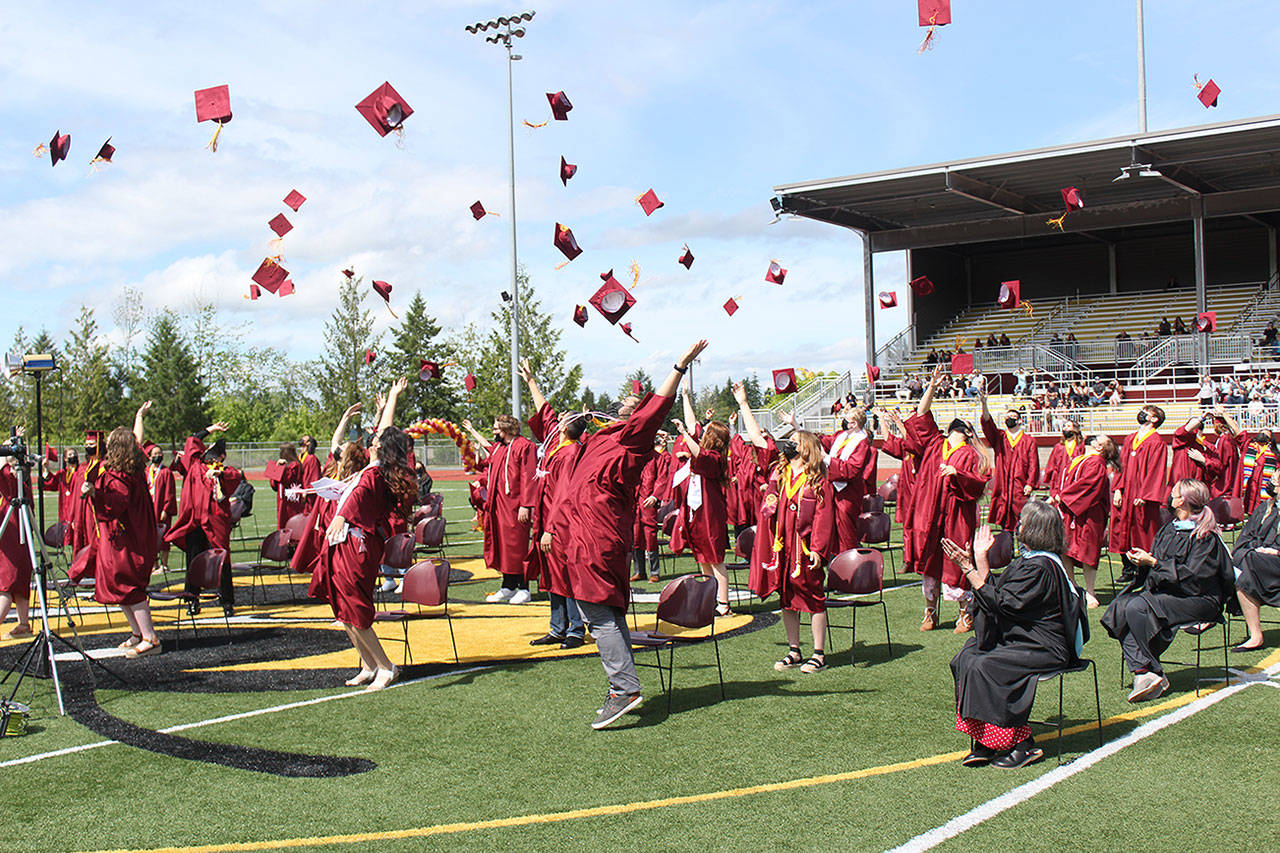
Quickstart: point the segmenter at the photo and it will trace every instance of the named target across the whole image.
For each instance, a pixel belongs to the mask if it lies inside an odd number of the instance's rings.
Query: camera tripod
[[[4,535],[10,524],[16,523],[20,542],[26,545],[36,582],[36,592],[42,628],[30,642],[19,658],[0,680],[0,684],[7,682],[10,676],[17,675],[12,689],[0,704],[0,731],[6,731],[13,700],[26,676],[43,661],[47,661],[48,671],[53,683],[60,716],[66,714],[65,704],[54,647],[55,641],[80,657],[123,683],[122,679],[102,663],[89,656],[80,645],[77,638],[75,642],[67,640],[51,629],[46,589],[52,563],[48,556],[43,539],[36,535],[31,506],[31,496],[27,492],[31,466],[22,445],[18,443],[10,452],[18,469],[16,498],[12,501],[0,523],[0,538]],[[64,602],[62,608],[74,635],[75,629]]]

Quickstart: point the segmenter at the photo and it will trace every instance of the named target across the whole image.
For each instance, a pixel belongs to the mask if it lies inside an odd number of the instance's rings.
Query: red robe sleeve
[[[1079,470],[1073,480],[1065,484],[1058,494],[1060,503],[1069,509],[1072,514],[1078,517],[1084,516],[1096,500],[1100,490],[1104,497],[1109,489],[1106,464],[1092,464],[1087,460],[1079,462]]]
[[[1003,454],[1007,449],[1004,432],[999,429],[992,418],[988,414],[980,419],[980,424],[985,439],[997,455]]]
[[[820,554],[825,564],[838,553],[839,540],[836,527],[834,505],[834,490],[829,480],[823,479],[816,490],[819,499],[815,511],[809,546],[812,552]]]
[[[539,443],[546,441],[548,436],[558,429],[558,416],[552,408],[549,403],[545,402],[527,421],[535,440]]]
[[[162,515],[167,517],[176,514],[177,510],[175,478],[172,470],[162,467],[156,474],[155,486],[156,490],[155,503]]]
[[[945,488],[959,500],[976,501],[981,498],[990,477],[989,473],[984,475],[978,472],[979,453],[973,447],[967,447],[968,452],[956,451],[948,461],[956,470],[956,474],[944,478]]]
[[[905,421],[906,431],[904,441],[908,450],[916,454],[918,458],[923,459],[930,447],[945,440],[930,411],[923,415],[913,415]]]
[[[1052,489],[1056,488],[1055,483],[1059,476],[1066,454],[1064,443],[1060,442],[1053,446],[1043,470],[1043,475],[1040,486]]]
[[[229,499],[244,480],[243,474],[240,470],[230,466],[225,466],[217,476],[221,485],[223,499]]]
[[[843,460],[833,457],[827,461],[829,479],[840,481],[865,481],[865,471],[869,464],[874,449],[869,438],[861,441],[849,455],[848,459]]]
[[[723,458],[718,452],[710,450],[703,450],[691,459],[691,473],[722,482],[724,473]]]
[[[538,497],[535,487],[534,476],[537,463],[536,446],[527,439],[520,439],[508,447],[508,452],[516,454],[519,470],[516,480],[518,491],[518,503],[520,507],[532,509],[537,505]]]
[[[888,455],[899,460],[903,459],[906,454],[910,452],[903,438],[893,434],[888,434],[884,437],[880,449]]]

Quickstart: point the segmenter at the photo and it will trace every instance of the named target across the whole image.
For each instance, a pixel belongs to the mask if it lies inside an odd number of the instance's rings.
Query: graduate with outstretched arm
[[[1215,408],[1213,418],[1213,435],[1205,438],[1211,445],[1219,460],[1220,468],[1213,481],[1208,484],[1214,497],[1240,497],[1238,489],[1243,451],[1249,440],[1249,436],[1219,403]]]
[[[485,597],[489,603],[504,602],[517,605],[530,602],[528,567],[526,563],[530,541],[530,529],[535,499],[533,480],[537,462],[536,446],[520,434],[520,423],[511,414],[495,415],[491,440],[480,434],[468,419],[463,421],[463,428],[471,434],[486,453],[480,465],[486,476],[486,497],[484,507],[484,564],[502,575],[502,587]]]
[[[1062,475],[1060,491],[1049,500],[1058,505],[1064,521],[1067,546],[1064,568],[1073,575],[1075,564],[1084,567],[1087,608],[1099,607],[1095,592],[1097,568],[1103,544],[1103,536],[1110,508],[1110,468],[1118,467],[1119,451],[1112,439],[1105,435],[1098,435],[1084,453],[1071,461]]]
[[[1171,440],[1172,456],[1169,472],[1169,486],[1183,479],[1193,479],[1209,485],[1221,475],[1223,468],[1221,461],[1213,445],[1207,442],[1203,434],[1204,415],[1193,415],[1186,423],[1176,429]]]
[[[1078,423],[1073,420],[1065,420],[1062,427],[1062,440],[1054,445],[1044,466],[1042,486],[1048,489],[1050,497],[1057,495],[1063,474],[1072,460],[1083,454],[1086,448]]]
[[[894,431],[886,431],[880,450],[901,461],[898,478],[895,513],[895,521],[905,528],[911,516],[914,494],[914,483],[917,461],[916,454],[907,446],[905,423],[896,409],[880,409],[881,413],[891,422]],[[903,562],[905,571],[912,572],[917,559],[914,537],[903,535]]]
[[[561,495],[551,529],[554,548],[560,548],[569,573],[570,593],[578,602],[585,621],[595,639],[609,683],[609,694],[592,727],[600,730],[642,703],[640,683],[636,674],[625,610],[630,594],[628,559],[634,523],[636,485],[658,430],[668,416],[680,380],[708,343],[701,339],[682,355],[656,392],[639,399],[632,395],[624,400],[619,410],[621,420],[586,438],[572,468],[560,485]]]
[[[1023,430],[1023,412],[1011,406],[1004,414],[1004,429],[998,428],[988,408],[988,395],[984,384],[979,390],[982,412],[980,423],[986,441],[992,448],[995,456],[991,498],[988,521],[998,524],[1005,530],[1011,531],[1016,528],[1023,508],[1040,479],[1039,453],[1034,439]]]
[[[1121,472],[1113,490],[1109,542],[1109,551],[1122,555],[1122,580],[1129,581],[1136,575],[1136,569],[1128,555],[1132,549],[1150,550],[1160,523],[1160,508],[1170,493],[1167,481],[1167,446],[1157,430],[1165,420],[1164,410],[1154,405],[1146,405],[1137,414],[1138,430],[1128,436],[1122,446],[1120,460]]]
[[[863,500],[865,495],[874,491],[877,453],[873,445],[874,436],[866,429],[867,417],[864,409],[858,408],[848,416],[849,428],[827,435],[818,435],[824,451],[825,467],[829,485],[834,495],[834,511],[839,551],[860,547],[857,519],[863,510]],[[781,412],[779,418],[795,430],[797,426],[791,413]]]
[[[142,449],[148,461],[146,468],[146,477],[156,519],[156,523],[164,528],[161,534],[169,529],[177,512],[177,496],[176,479],[171,468],[163,464],[164,456],[163,450],[153,443],[147,442]],[[157,547],[157,564],[167,572],[170,547],[162,538]]]
[[[717,586],[717,615],[730,616],[728,573],[724,565],[728,539],[727,462],[726,457],[730,438],[728,428],[724,423],[712,420],[703,427],[700,439],[696,439],[690,432],[693,428],[686,422],[693,414],[690,383],[687,377],[682,385],[686,414],[686,421],[677,420],[676,425],[690,457],[684,502],[676,526],[683,527],[684,536],[702,573],[715,579]]]

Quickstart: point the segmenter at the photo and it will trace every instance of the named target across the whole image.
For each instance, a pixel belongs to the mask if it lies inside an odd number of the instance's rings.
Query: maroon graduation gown
[[[1172,460],[1170,465],[1168,485],[1171,486],[1181,479],[1194,479],[1209,485],[1221,475],[1223,466],[1213,445],[1204,439],[1201,432],[1188,432],[1184,426],[1178,427],[1172,438]],[[1191,450],[1197,450],[1204,456],[1205,462],[1197,462],[1188,455]]]
[[[301,462],[280,463],[276,459],[266,465],[265,475],[276,496],[277,508],[277,530],[284,529],[287,521],[295,515],[306,513],[306,500],[301,495],[295,500],[287,499],[287,489],[311,485],[306,480]]]
[[[321,465],[316,455],[311,453],[304,453],[299,456],[302,470],[302,482],[305,487],[311,487],[322,475]],[[319,498],[313,493],[309,493],[302,499],[308,514],[314,507]]]
[[[358,481],[336,506],[334,516],[341,514],[350,526],[345,540],[334,545],[322,541],[318,569],[313,575],[312,586],[318,596],[328,601],[337,620],[360,629],[371,627],[374,618],[373,589],[381,565],[389,519],[395,507],[394,498],[377,465],[371,465],[362,472]]]
[[[779,474],[776,470],[770,477],[763,497],[751,561],[749,585],[753,593],[763,599],[777,591],[782,609],[814,613],[825,612],[824,565],[840,550],[837,532],[834,492],[829,481],[822,479],[815,484],[807,481],[789,496],[781,483]],[[811,568],[811,560],[806,551],[820,556],[817,568]],[[769,496],[776,497],[776,503],[767,506]]]
[[[830,435],[818,436],[827,455],[827,471],[835,502],[834,513],[838,542],[840,551],[856,548],[861,545],[857,527],[857,518],[862,513],[863,499],[870,489],[874,488],[874,480],[868,483],[868,468],[873,466],[876,453],[869,436],[864,435],[846,459],[842,459],[841,442],[852,435],[848,430]],[[837,488],[836,483],[843,483],[843,488]]]
[[[231,525],[229,500],[231,495],[244,479],[239,469],[228,466],[217,469],[216,482],[207,475],[211,468],[202,460],[205,447],[202,438],[191,436],[187,439],[183,454],[175,460],[175,467],[183,476],[183,486],[179,500],[178,516],[164,540],[185,548],[185,534],[194,529],[202,529],[212,547],[230,551],[230,533]]]
[[[535,500],[533,481],[537,461],[535,445],[527,438],[518,435],[510,444],[493,444],[489,454],[480,464],[487,474],[483,522],[484,532],[484,559],[487,566],[504,574],[524,576],[526,571],[525,559],[529,549],[530,524],[518,521],[518,511],[522,506],[532,511]]]
[[[1111,504],[1111,494],[1108,468],[1103,456],[1087,451],[1083,456],[1071,463],[1061,478],[1062,487],[1058,497],[1064,521],[1068,543],[1067,556],[1076,562],[1091,568],[1096,568],[1103,543],[1103,536]]]
[[[1125,439],[1121,453],[1121,473],[1115,487],[1121,492],[1120,507],[1112,505],[1109,550],[1114,553],[1124,553],[1135,547],[1149,551],[1156,533],[1160,526],[1160,506],[1164,504],[1170,493],[1166,473],[1167,450],[1163,437],[1153,429],[1139,443],[1137,431]],[[1141,499],[1145,502],[1139,506],[1134,504],[1134,499]]]
[[[1054,445],[1051,450],[1043,472],[1043,486],[1047,487],[1050,496],[1057,496],[1061,485],[1062,475],[1070,461],[1083,454],[1085,450],[1084,441],[1062,441]]]
[[[157,558],[158,536],[155,509],[145,474],[130,475],[105,469],[95,480],[92,502],[98,533],[95,561],[95,584],[94,597],[99,603],[130,605],[146,600],[148,583]]]
[[[18,516],[15,511],[0,541],[0,592],[5,592],[14,598],[27,598],[30,594],[33,569],[28,546],[20,541]],[[0,466],[0,521],[17,498],[17,477],[11,465]]]
[[[562,555],[555,546],[554,537],[552,550],[546,553],[541,549],[540,540],[551,524],[554,514],[559,482],[571,467],[579,447],[578,443],[558,440],[546,450],[546,454],[539,464],[532,485],[534,505],[532,516],[530,544],[526,560],[526,579],[537,579],[540,590],[547,590],[561,596],[570,596],[568,577]],[[549,404],[545,404],[528,421],[535,439],[542,442],[552,435],[559,439],[558,417]]]
[[[177,512],[177,502],[176,481],[173,471],[167,466],[156,466],[148,464],[146,473],[149,491],[153,504],[153,511],[158,524],[163,523],[168,524]]]
[[[988,521],[998,524],[1005,530],[1014,531],[1022,510],[1028,498],[1024,487],[1036,488],[1040,481],[1040,468],[1038,450],[1033,437],[1024,431],[1015,439],[1008,431],[998,428],[993,419],[985,417],[981,419],[981,427],[987,442],[993,449],[995,458],[991,500],[988,516]]]
[[[895,513],[895,521],[905,527],[911,516],[914,488],[916,457],[902,437],[890,434],[885,436],[880,450],[901,461],[897,490]],[[904,534],[903,541],[903,562],[906,571],[915,571],[913,566],[917,558],[914,537]]]
[[[727,547],[727,526],[728,510],[722,457],[717,451],[704,450],[690,460],[691,474],[701,476],[702,503],[696,510],[688,505],[690,480],[683,481],[680,488],[682,496],[676,527],[678,533],[673,532],[673,550],[680,551],[687,544],[697,562],[707,564],[722,564]],[[682,545],[676,549],[677,541]]]

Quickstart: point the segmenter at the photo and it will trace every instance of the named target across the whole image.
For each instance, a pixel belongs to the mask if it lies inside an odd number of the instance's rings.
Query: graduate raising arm
[[[739,382],[734,384],[732,390],[735,400],[738,404],[743,424],[749,440],[754,447],[763,449],[767,447],[767,442],[749,406],[746,391],[743,383]]]
[[[362,409],[362,403],[356,402],[345,410],[332,436],[330,447],[330,454],[337,458],[339,449],[344,441],[351,418],[360,413]]]

